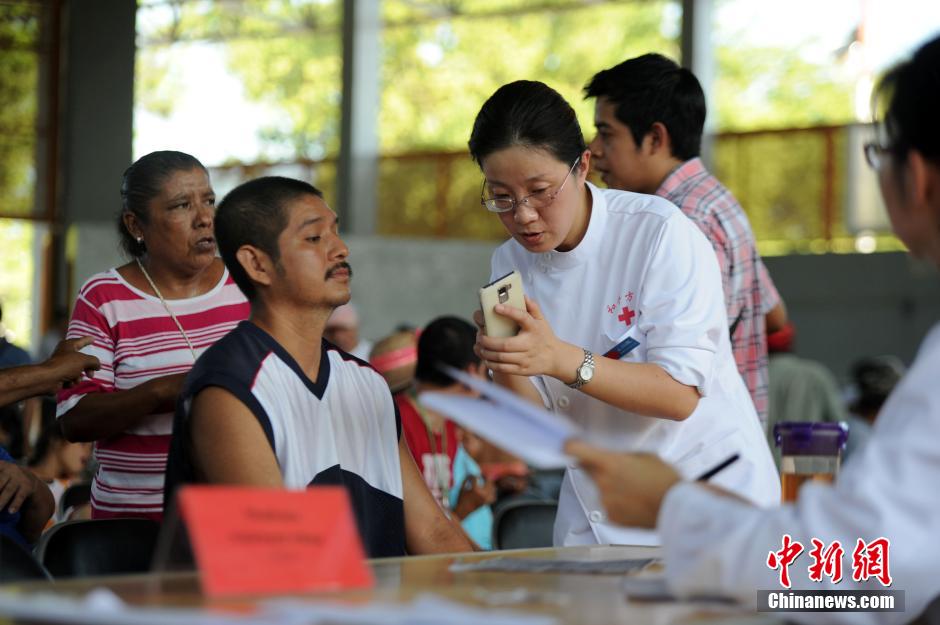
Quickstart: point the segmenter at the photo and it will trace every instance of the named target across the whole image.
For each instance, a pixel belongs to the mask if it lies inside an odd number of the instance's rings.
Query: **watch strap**
[[[576,369],[576,379],[572,382],[567,384],[567,386],[573,389],[578,389],[588,383],[589,379],[584,379],[581,374],[582,369],[585,365],[589,365],[592,369],[595,365],[593,353],[586,349],[582,348],[584,353],[584,357],[582,361]]]

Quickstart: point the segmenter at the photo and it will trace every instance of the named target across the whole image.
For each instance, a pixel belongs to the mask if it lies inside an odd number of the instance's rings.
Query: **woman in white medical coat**
[[[492,256],[492,278],[519,270],[527,297],[527,311],[500,306],[495,311],[519,322],[521,329],[516,337],[502,339],[480,335],[477,348],[498,382],[572,419],[584,429],[587,439],[615,450],[655,452],[677,464],[682,475],[693,477],[736,452],[742,458],[718,478],[718,483],[760,506],[779,502],[778,478],[752,403],[733,361],[717,260],[705,237],[674,205],[659,197],[598,188],[586,180],[591,158],[572,107],[556,92],[540,82],[520,81],[503,86],[488,99],[477,116],[469,142],[470,152],[484,174],[481,204],[499,217],[511,237]],[[646,530],[631,531],[610,522],[591,479],[576,466],[570,466],[563,484],[555,527],[556,545],[607,543],[657,544],[656,535]]]
[[[650,455],[607,453],[583,442],[569,442],[568,449],[595,478],[611,516],[618,523],[659,528],[664,547],[667,583],[680,596],[721,593],[754,603],[757,589],[780,589],[779,570],[768,567],[768,553],[781,550],[784,533],[806,550],[788,569],[793,589],[834,590],[887,589],[904,592],[904,610],[873,612],[788,612],[787,620],[850,624],[910,622],[940,593],[940,498],[937,494],[940,469],[940,323],[927,334],[915,362],[881,409],[866,447],[848,461],[833,486],[810,482],[802,487],[797,503],[770,510],[753,508],[715,489],[685,481],[667,464]],[[888,105],[878,142],[865,145],[866,158],[876,172],[894,231],[915,256],[940,266],[940,45],[939,37],[922,47],[911,60],[889,73],[878,89],[876,102]],[[837,542],[843,548],[841,581],[824,574],[820,581],[811,581],[807,571],[815,538],[828,548]],[[872,561],[871,543],[886,538],[889,546],[875,552],[877,569],[866,564]]]

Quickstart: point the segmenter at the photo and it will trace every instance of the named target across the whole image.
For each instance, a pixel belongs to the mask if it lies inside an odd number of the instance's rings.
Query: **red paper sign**
[[[373,586],[374,578],[365,561],[363,548],[346,491],[338,487],[316,487],[298,491],[242,487],[188,486],[179,492],[179,512],[186,525],[196,561],[199,565],[203,590],[207,595],[262,594],[336,590]]]

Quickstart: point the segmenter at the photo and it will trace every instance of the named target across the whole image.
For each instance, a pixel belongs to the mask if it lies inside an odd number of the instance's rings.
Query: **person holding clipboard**
[[[484,174],[481,204],[496,214],[512,237],[492,254],[492,279],[518,270],[525,293],[525,310],[498,303],[491,311],[517,322],[519,333],[510,337],[487,336],[482,312],[474,317],[481,329],[476,348],[500,384],[573,420],[584,430],[588,441],[615,451],[653,452],[675,464],[680,474],[691,479],[735,453],[741,458],[710,481],[762,507],[780,501],[778,477],[751,400],[732,358],[719,270],[712,248],[696,226],[668,201],[652,196],[599,188],[586,181],[591,159],[573,108],[556,92],[542,82],[520,81],[501,86],[484,104],[475,121],[469,142],[470,153]],[[620,526],[609,519],[590,476],[576,465],[570,465],[562,486],[554,536],[555,545],[608,543],[659,544],[654,532]]]

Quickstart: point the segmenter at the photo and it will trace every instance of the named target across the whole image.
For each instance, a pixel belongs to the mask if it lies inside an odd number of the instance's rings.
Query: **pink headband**
[[[417,362],[417,351],[415,346],[407,346],[373,357],[370,361],[373,367],[381,373],[385,373],[403,366],[409,365]]]

